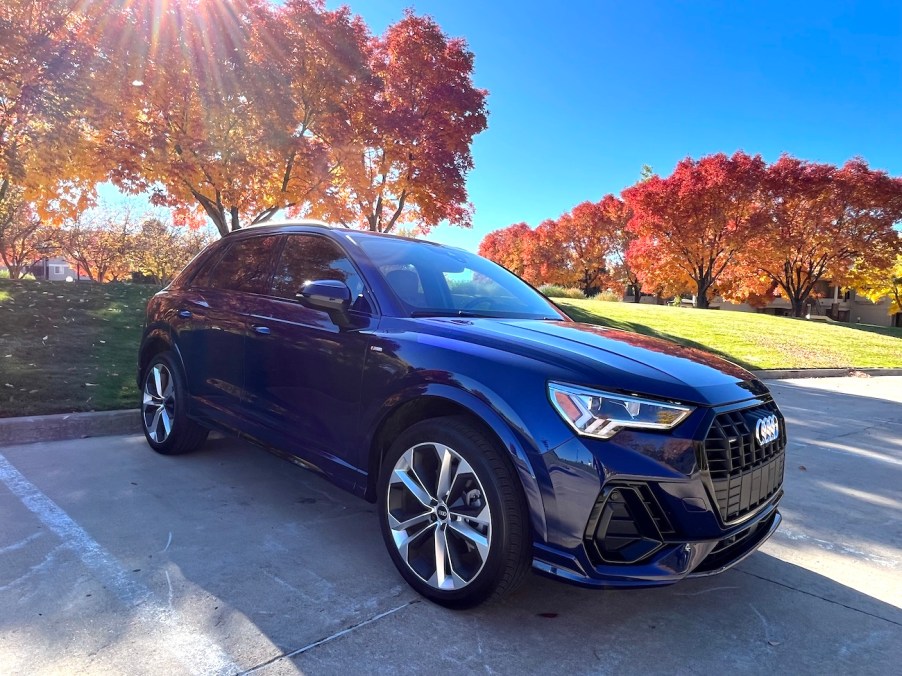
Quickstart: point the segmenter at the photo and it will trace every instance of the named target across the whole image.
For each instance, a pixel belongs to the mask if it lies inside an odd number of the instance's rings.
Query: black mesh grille
[[[593,510],[586,531],[587,550],[595,565],[606,563],[631,564],[643,561],[662,546],[663,537],[675,531],[654,496],[646,485],[636,484],[617,487],[601,495]]]
[[[704,442],[704,455],[713,485],[716,500],[724,522],[732,521],[752,512],[779,491],[783,481],[786,438],[784,421],[773,402],[753,408],[722,413],[715,418]],[[778,421],[779,435],[776,440],[761,445],[754,435],[758,421],[775,415]]]

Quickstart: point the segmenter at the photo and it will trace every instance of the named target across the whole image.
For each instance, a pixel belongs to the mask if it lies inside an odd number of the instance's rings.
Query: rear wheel
[[[526,503],[515,471],[510,462],[491,440],[464,418],[448,417],[422,421],[404,431],[391,447],[384,461],[380,478],[379,510],[383,536],[391,558],[406,581],[422,595],[442,605],[459,608],[468,607],[510,593],[523,582],[531,562]]]
[[[187,453],[201,447],[209,434],[207,429],[190,420],[187,416],[187,390],[184,376],[172,353],[167,351],[153,356],[146,369],[143,381],[141,410],[144,434],[152,449],[162,454],[171,455]]]

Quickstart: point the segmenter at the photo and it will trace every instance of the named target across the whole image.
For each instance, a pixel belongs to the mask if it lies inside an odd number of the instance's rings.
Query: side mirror
[[[336,312],[343,313],[349,309],[351,302],[351,293],[349,288],[344,282],[336,280],[318,280],[305,283],[296,297],[304,305],[311,308],[323,310],[330,313]]]

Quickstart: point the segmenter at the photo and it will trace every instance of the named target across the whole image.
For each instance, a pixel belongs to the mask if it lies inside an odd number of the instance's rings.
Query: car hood
[[[518,354],[572,371],[565,376],[579,384],[705,405],[718,405],[767,394],[767,388],[745,369],[702,350],[635,333],[576,322],[469,318],[431,318],[417,320],[419,330]]]

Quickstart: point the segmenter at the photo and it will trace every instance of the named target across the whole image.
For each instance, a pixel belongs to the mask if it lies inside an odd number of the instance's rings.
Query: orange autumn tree
[[[222,234],[265,219],[281,209],[295,207],[315,214],[329,189],[335,162],[329,152],[351,125],[344,105],[364,68],[365,29],[346,8],[327,12],[320,3],[290,0],[277,7],[260,0],[224,3],[217,0],[175,0],[165,3],[126,3],[118,18],[118,26],[107,34],[108,48],[115,56],[108,89],[113,98],[105,151],[113,182],[128,192],[152,191],[154,204],[179,208],[179,216],[207,215]]]
[[[469,228],[472,209],[467,200],[466,177],[473,164],[471,150],[472,138],[486,128],[486,91],[475,87],[472,81],[473,56],[462,39],[448,37],[433,19],[407,11],[403,18],[369,43],[371,80],[364,81],[356,88],[357,108],[351,122],[352,139],[345,145],[335,145],[340,165],[333,178],[335,197],[330,215],[338,221],[379,232],[390,232],[399,224],[415,224],[418,231],[425,232],[442,221]]]
[[[632,212],[623,200],[612,194],[607,194],[599,201],[596,206],[600,219],[600,225],[606,251],[606,265],[607,271],[603,280],[605,284],[621,291],[628,285],[633,285],[637,290],[638,297],[639,282],[636,273],[629,265],[626,259],[626,251],[634,236],[628,229],[628,224],[632,217]]]
[[[706,309],[725,270],[735,261],[761,217],[757,197],[764,178],[765,165],[760,156],[751,156],[740,151],[731,156],[721,153],[696,159],[683,159],[668,178],[653,176],[623,191],[623,198],[634,214],[628,227],[637,237],[629,246],[627,258],[636,271],[644,287],[660,289],[673,294],[691,290],[696,296],[697,307]]]
[[[278,4],[260,0],[170,0],[164,3],[125,3],[105,34],[104,51],[112,55],[108,67],[104,157],[114,183],[128,192],[152,191],[154,204],[178,208],[180,219],[210,218],[222,234],[268,219],[280,211],[330,219],[374,230],[391,231],[397,223],[416,222],[422,231],[441,221],[467,226],[470,210],[466,200],[465,177],[472,164],[470,145],[473,135],[485,128],[484,92],[471,86],[472,56],[462,41],[447,38],[433,20],[409,13],[380,38],[372,38],[362,20],[345,7],[330,12],[320,0],[288,0]]]
[[[542,275],[543,281],[581,289],[586,296],[596,292],[608,281],[610,264],[608,259],[613,254],[618,234],[617,229],[624,226],[615,219],[620,206],[616,197],[609,195],[597,203],[583,202],[556,220],[544,223],[536,230],[540,237],[543,263]]]
[[[623,201],[612,195],[607,195],[597,203],[583,202],[557,219],[547,219],[533,230],[526,223],[520,223],[489,233],[480,244],[478,253],[502,265],[534,285],[546,283],[578,288],[588,295],[599,290],[603,285],[619,283],[610,276],[612,265],[617,265],[618,247],[623,247],[624,233],[630,213]]]
[[[884,298],[888,298],[890,302],[887,310],[890,315],[902,312],[902,232],[894,249],[900,251],[890,265],[867,263],[863,262],[850,273],[849,280],[850,285],[873,302],[877,302]]]
[[[519,223],[491,232],[484,237],[478,248],[479,255],[483,256],[504,267],[523,279],[533,284],[538,284],[542,282],[539,269],[535,260],[538,247],[536,232],[525,223]]]
[[[53,242],[66,258],[77,265],[79,272],[95,282],[121,281],[129,275],[133,267],[135,252],[135,224],[130,214],[111,211],[83,212],[72,218],[54,231]]]
[[[21,279],[27,272],[29,267],[41,258],[54,252],[54,247],[50,240],[51,235],[49,227],[45,226],[33,207],[22,199],[22,190],[18,188],[10,188],[0,206],[0,260],[7,269],[10,279]]]
[[[788,300],[796,317],[803,316],[806,303],[819,280],[827,279],[836,284],[856,283],[856,271],[890,269],[899,250],[899,238],[892,226],[902,218],[902,180],[872,169],[861,159],[850,160],[843,167],[809,162],[784,155],[767,169],[761,199],[766,216],[755,231],[747,248],[738,258],[746,278],[739,300],[752,296],[763,286],[773,289]]]
[[[0,5],[0,207],[12,198],[34,205],[40,216],[73,212],[86,207],[91,194],[89,188],[103,173],[93,148],[95,106],[95,76],[100,65],[96,29],[109,7],[101,0],[87,4],[81,0],[4,0]]]

